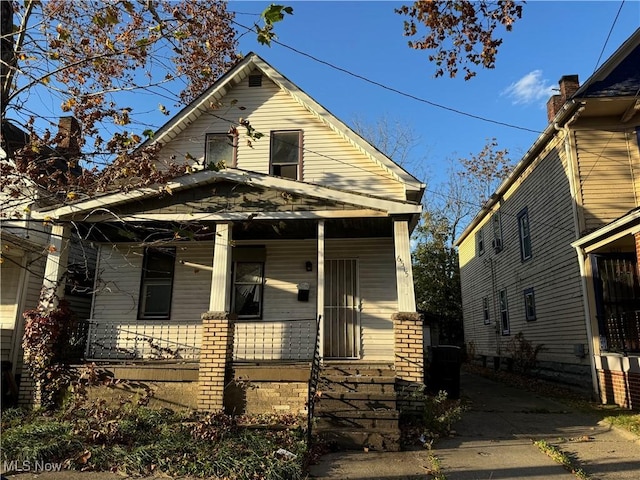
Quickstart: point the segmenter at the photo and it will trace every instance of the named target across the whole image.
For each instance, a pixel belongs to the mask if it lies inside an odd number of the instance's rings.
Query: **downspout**
[[[574,162],[573,153],[570,140],[570,125],[574,123],[585,108],[583,104],[562,127],[556,122],[553,127],[558,131],[563,132],[564,138],[565,153],[567,161],[567,165],[572,203],[572,209],[574,225],[575,240],[580,239],[580,226],[576,201],[579,190],[575,180]],[[588,342],[587,343],[592,383],[592,388],[596,398],[599,398],[599,385],[595,363],[594,342],[591,324],[591,315],[588,298],[588,288],[586,274],[586,268],[583,253],[580,247],[576,246],[576,252],[578,257],[581,280],[581,287],[583,298],[583,302],[586,330]]]

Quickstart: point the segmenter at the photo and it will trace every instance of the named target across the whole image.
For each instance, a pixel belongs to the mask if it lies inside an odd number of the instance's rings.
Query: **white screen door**
[[[360,335],[358,277],[358,261],[354,259],[341,259],[339,260],[326,260],[325,265],[325,295],[324,318],[324,345],[323,354],[324,358],[347,358],[351,359],[360,357]]]

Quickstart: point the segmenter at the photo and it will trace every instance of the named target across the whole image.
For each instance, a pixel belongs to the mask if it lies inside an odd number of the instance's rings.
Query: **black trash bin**
[[[446,391],[449,398],[456,399],[460,398],[460,374],[462,355],[461,347],[450,345],[440,345],[431,347],[430,351],[428,383],[427,387],[433,392],[436,393],[442,390]]]

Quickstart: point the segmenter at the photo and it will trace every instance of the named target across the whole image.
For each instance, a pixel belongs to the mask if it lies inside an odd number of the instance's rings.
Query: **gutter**
[[[485,203],[479,212],[454,243],[457,248],[468,237],[475,228],[493,208],[524,170],[535,160],[536,156],[556,133],[556,125],[561,125],[567,122],[574,113],[580,108],[581,104],[574,100],[571,100],[564,105],[558,113],[554,122],[549,124],[519,162],[511,173]]]

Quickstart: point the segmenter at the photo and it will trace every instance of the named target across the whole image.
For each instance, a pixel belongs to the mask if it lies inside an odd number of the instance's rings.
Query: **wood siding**
[[[177,259],[172,299],[171,317],[169,321],[137,320],[137,309],[142,263],[142,250],[138,247],[122,245],[118,247],[101,246],[98,267],[98,291],[95,295],[92,320],[95,324],[91,339],[98,346],[89,353],[91,358],[133,358],[131,351],[143,356],[149,353],[145,338],[162,336],[168,348],[172,345],[200,344],[200,315],[208,309],[211,278],[211,272],[198,271],[180,264],[180,260],[206,265],[212,263],[213,245],[209,242],[189,242],[177,244]],[[255,321],[239,320],[236,325],[236,360],[308,359],[311,355],[315,336],[317,281],[316,239],[301,240],[239,241],[235,245],[263,245],[266,250],[263,318]],[[389,239],[327,239],[326,259],[357,258],[359,262],[363,359],[369,361],[393,361],[393,326],[391,315],[397,311],[393,241]],[[308,283],[310,288],[309,301],[298,301],[298,285],[302,283]],[[312,271],[308,272],[304,266],[307,261],[312,261]]]
[[[476,229],[484,229],[485,254],[477,256],[474,231],[459,245],[465,336],[467,342],[473,341],[478,354],[507,356],[507,346],[512,337],[521,331],[532,344],[544,344],[544,349],[538,359],[567,363],[582,364],[588,361],[574,356],[574,344],[587,344],[579,269],[575,251],[569,244],[575,240],[573,208],[567,176],[563,142],[556,142],[538,157],[506,194],[499,208],[501,220],[503,249],[497,253],[492,249],[493,227],[490,215]],[[522,262],[519,242],[518,215],[527,207],[532,243],[532,258]],[[495,322],[500,321],[499,290],[507,290],[510,335],[496,334]],[[536,319],[532,321],[525,320],[524,289],[534,288]],[[488,297],[490,306],[490,324],[485,326],[483,315],[483,297]]]
[[[640,205],[640,156],[635,130],[591,129],[575,131],[575,142],[577,149],[577,163],[580,180],[580,200],[586,233],[593,231],[620,217]]]
[[[181,163],[188,154],[194,158],[193,162],[202,164],[205,152],[205,137],[207,133],[226,133],[231,125],[237,123],[240,117],[247,119],[255,130],[265,136],[248,144],[245,132],[240,128],[237,155],[237,168],[269,174],[269,164],[270,132],[277,130],[303,130],[303,181],[392,199],[406,199],[403,184],[328,126],[289,95],[263,76],[262,87],[248,87],[247,79],[232,88],[223,99],[220,107],[201,116],[162,149],[161,158],[165,163],[173,156]]]

